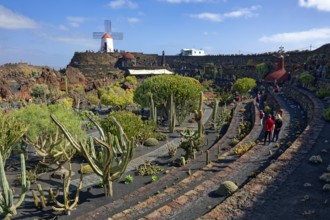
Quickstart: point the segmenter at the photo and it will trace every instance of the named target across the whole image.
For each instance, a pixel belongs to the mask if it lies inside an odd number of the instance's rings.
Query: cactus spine
[[[156,124],[157,124],[157,109],[154,103],[153,96],[154,95],[150,94],[150,117],[152,121]]]
[[[128,164],[132,157],[134,142],[127,139],[127,137],[118,121],[113,117],[112,118],[119,132],[118,136],[113,135],[108,133],[106,137],[101,127],[94,121],[90,118],[91,121],[95,124],[99,131],[101,137],[100,139],[96,138],[92,139],[88,142],[82,143],[83,142],[78,143],[61,123],[57,121],[55,117],[51,116],[53,120],[60,128],[73,147],[75,147],[78,151],[82,153],[95,173],[102,178],[104,185],[104,189],[105,195],[109,197],[113,195],[112,182],[118,180],[124,172]],[[96,157],[95,153],[93,154],[90,149],[92,148],[94,140],[102,147],[102,158]],[[96,152],[93,149],[92,152]]]
[[[53,192],[52,188],[49,189],[49,193],[52,199],[58,207],[52,206],[52,209],[55,211],[61,211],[68,215],[70,215],[72,210],[77,206],[79,199],[79,194],[82,187],[82,183],[83,175],[81,172],[79,184],[77,189],[76,194],[74,199],[70,199],[69,196],[69,188],[71,183],[72,169],[71,163],[69,162],[69,174],[66,178],[64,174],[63,181],[63,203],[59,202],[56,198],[56,196]]]
[[[1,183],[0,181],[2,191],[0,194],[0,214],[5,216],[5,219],[10,219],[10,217],[17,214],[17,213],[16,209],[21,205],[25,198],[26,193],[30,186],[30,181],[26,181],[26,171],[24,154],[22,153],[20,154],[21,168],[21,176],[22,174],[21,183],[21,192],[20,197],[16,204],[14,204],[13,197],[13,192],[11,188],[10,189],[9,184],[7,180],[4,168],[4,163],[1,152],[0,154],[0,175]]]
[[[198,124],[198,136],[199,138],[203,137],[204,130],[203,117],[203,92],[201,92],[200,95],[199,106],[198,110],[195,110],[195,120]]]
[[[175,113],[175,104],[173,98],[173,94],[171,94],[169,102],[169,130],[172,134],[175,130],[175,118],[176,120]]]

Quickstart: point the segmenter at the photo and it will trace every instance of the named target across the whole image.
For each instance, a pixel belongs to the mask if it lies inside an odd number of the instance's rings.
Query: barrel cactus
[[[220,196],[228,196],[234,193],[238,188],[238,187],[234,182],[230,181],[225,181],[221,183],[219,187],[216,191],[216,194]]]
[[[157,146],[159,143],[159,141],[155,138],[149,138],[144,142],[144,146]]]

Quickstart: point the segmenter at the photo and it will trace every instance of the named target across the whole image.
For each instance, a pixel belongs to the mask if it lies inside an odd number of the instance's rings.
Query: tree
[[[256,67],[256,71],[257,79],[260,80],[264,78],[265,76],[269,71],[268,65],[265,63],[259,63],[261,64],[257,64]]]
[[[177,114],[177,119],[180,124],[189,113],[194,111],[197,107],[199,94],[201,92],[202,88],[201,84],[195,79],[178,75],[160,75],[145,79],[141,84],[136,90],[134,96],[134,101],[144,107],[149,107],[150,96],[146,94],[153,94],[153,98],[155,106],[158,110],[166,108],[169,98],[173,93],[174,103],[176,108],[175,111]]]
[[[108,91],[100,90],[101,92],[101,96],[100,100],[102,104],[109,106],[118,107],[121,109],[125,109],[128,105],[133,104],[133,91],[129,89],[125,90],[118,86],[112,86]]]
[[[0,152],[3,158],[3,159],[4,164],[5,162],[10,155],[14,146],[22,136],[26,133],[27,129],[26,125],[22,122],[16,118],[15,118],[11,112],[7,113],[3,113],[0,109]]]
[[[30,92],[33,97],[46,99],[46,97],[50,94],[50,90],[49,90],[47,85],[45,84],[36,84],[31,88]]]
[[[75,153],[74,149],[67,145],[67,142],[64,142],[64,135],[59,134],[57,126],[51,121],[50,115],[53,114],[54,115],[65,124],[69,131],[75,136],[79,139],[84,138],[86,134],[82,129],[82,123],[78,114],[72,110],[72,109],[59,104],[46,106],[47,105],[38,105],[32,104],[25,107],[15,111],[15,115],[18,120],[24,123],[28,126],[28,130],[24,139],[27,143],[33,146],[38,154],[43,157],[52,157],[53,162],[61,160],[67,160],[66,156],[63,159],[63,150],[65,150],[67,155],[71,156]]]
[[[249,90],[253,89],[256,85],[256,81],[254,79],[245,77],[245,78],[238,79],[234,84],[233,87],[233,89],[239,93],[241,95],[245,95]]]

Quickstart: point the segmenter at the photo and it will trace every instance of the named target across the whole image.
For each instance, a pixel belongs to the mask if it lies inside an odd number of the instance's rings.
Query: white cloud
[[[29,18],[14,12],[9,9],[6,8],[1,5],[0,6],[0,28],[9,29],[33,29],[38,28],[38,23],[33,20]]]
[[[211,13],[202,13],[198,14],[192,15],[190,16],[196,18],[203,20],[206,20],[216,22],[220,22],[224,19],[223,18],[221,14]]]
[[[198,3],[209,2],[213,0],[164,0],[165,2],[178,4],[181,3]]]
[[[58,27],[60,30],[67,31],[69,29],[64,25],[59,25]]]
[[[127,19],[129,23],[137,23],[141,21],[139,18],[133,17],[131,17]]]
[[[320,41],[329,42],[330,40],[330,28],[320,28],[316,29],[313,29],[305,31],[297,32],[292,32],[276,34],[268,36],[264,36],[259,39],[260,41],[265,42],[286,43],[309,43],[312,41]]]
[[[76,27],[74,28],[80,27],[81,24],[87,20],[86,18],[82,17],[77,17],[69,16],[65,19],[67,19],[68,23],[71,27]]]
[[[260,8],[260,6],[252,6],[248,8],[244,8],[234,11],[228,13],[224,13],[224,17],[232,18],[245,17],[252,17],[257,15],[257,14],[253,12]]]
[[[190,15],[192,17],[197,18],[202,20],[206,20],[216,22],[221,22],[226,18],[235,18],[244,17],[246,18],[255,16],[259,15],[254,12],[260,8],[260,6],[250,6],[252,7],[240,9],[235,11],[228,12],[223,14],[219,13],[209,13],[207,12],[198,14]]]
[[[133,9],[138,8],[138,4],[130,0],[114,0],[112,1],[107,5],[114,9],[117,9],[127,7]]]
[[[299,0],[299,6],[309,8],[315,8],[321,11],[329,11],[330,13],[330,1],[328,0]]]

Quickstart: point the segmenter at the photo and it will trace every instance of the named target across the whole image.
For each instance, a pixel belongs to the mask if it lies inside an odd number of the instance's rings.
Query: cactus
[[[238,188],[238,187],[234,182],[230,181],[225,181],[221,183],[219,187],[216,191],[216,194],[220,196],[228,196],[234,193]]]
[[[31,189],[32,195],[34,200],[34,204],[36,208],[38,208],[42,209],[46,207],[52,200],[52,199],[49,193],[47,197],[48,198],[46,198],[42,188],[41,184],[37,184],[37,191],[38,191],[40,195],[39,197],[34,189]],[[55,198],[56,197],[57,197],[59,193],[59,188],[58,186],[55,194],[53,194]]]
[[[206,165],[210,164],[210,152],[208,149],[206,152]]]
[[[199,138],[203,137],[204,130],[203,117],[203,107],[202,109],[203,101],[203,92],[201,92],[200,95],[199,106],[198,110],[195,110],[195,120],[198,124],[198,136]]]
[[[181,161],[181,165],[184,166],[186,165],[186,161],[185,157],[182,156],[180,157]]]
[[[212,115],[212,125],[213,129],[216,129],[217,121],[217,117],[219,102],[216,98],[213,104]]]
[[[0,214],[6,217],[4,218],[6,219],[10,219],[10,217],[17,214],[17,213],[16,209],[21,205],[25,198],[26,193],[28,190],[30,186],[30,182],[26,180],[26,171],[24,154],[22,153],[20,154],[21,168],[22,177],[21,184],[21,192],[19,200],[14,205],[13,196],[13,192],[8,183],[5,172],[4,167],[5,162],[2,157],[2,155],[0,152],[0,176],[1,180],[0,184],[2,191],[0,194]]]
[[[126,169],[127,166],[132,157],[134,143],[133,141],[129,141],[123,130],[121,126],[113,116],[112,119],[117,127],[118,131],[118,136],[113,135],[109,133],[105,135],[102,129],[93,119],[88,118],[93,122],[97,128],[100,134],[100,139],[98,138],[91,139],[87,142],[82,142],[78,143],[61,123],[57,121],[55,117],[51,116],[53,120],[60,128],[73,147],[77,149],[83,155],[90,165],[96,174],[101,177],[104,184],[104,192],[107,197],[111,197],[113,194],[112,186],[112,182],[118,180],[122,175]],[[92,150],[94,141],[102,147],[99,154],[102,158],[95,156],[95,150]]]
[[[154,103],[153,96],[154,95],[150,94],[150,118],[156,125],[157,123],[157,109]]]
[[[70,215],[72,210],[77,206],[79,199],[79,194],[82,187],[82,183],[83,175],[81,172],[79,184],[74,199],[70,199],[69,197],[70,191],[69,193],[70,182],[71,184],[72,168],[70,161],[69,164],[69,174],[66,178],[64,175],[63,180],[63,203],[62,203],[56,199],[56,195],[53,192],[52,188],[49,189],[49,193],[51,197],[51,198],[55,203],[58,206],[52,206],[52,209],[55,211],[59,211],[63,212],[68,215]]]
[[[176,127],[175,122],[176,118],[175,113],[176,115],[175,110],[175,104],[173,100],[173,94],[171,94],[169,102],[169,130],[172,134],[175,130],[175,125]]]

